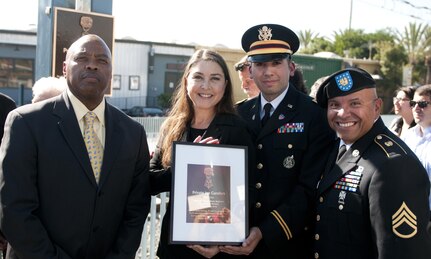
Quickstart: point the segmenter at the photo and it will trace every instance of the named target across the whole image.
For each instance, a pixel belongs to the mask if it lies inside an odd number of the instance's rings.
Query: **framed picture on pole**
[[[114,23],[114,18],[112,15],[90,12],[82,12],[72,9],[56,7],[54,9],[53,53],[52,54],[52,77],[58,77],[63,75],[63,62],[65,59],[67,51],[71,44],[82,36],[88,34],[95,34],[101,37],[106,43],[112,54],[114,49],[114,37],[113,33]],[[111,95],[111,87],[109,87],[106,94]]]

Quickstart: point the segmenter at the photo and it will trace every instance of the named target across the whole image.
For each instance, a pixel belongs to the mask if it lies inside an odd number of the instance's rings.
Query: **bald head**
[[[107,89],[110,84],[112,73],[111,53],[106,43],[97,35],[90,34],[83,36],[73,43],[68,50],[63,66],[63,74],[66,79],[70,91],[90,110],[92,110],[98,106],[103,100]]]
[[[68,50],[67,49],[66,60],[68,60],[69,59],[73,52],[80,51],[80,50],[82,47],[83,43],[94,41],[96,41],[103,45],[109,54],[109,58],[113,58],[111,56],[111,52],[105,41],[100,37],[98,35],[92,34],[88,34],[79,38],[79,39],[72,43]]]

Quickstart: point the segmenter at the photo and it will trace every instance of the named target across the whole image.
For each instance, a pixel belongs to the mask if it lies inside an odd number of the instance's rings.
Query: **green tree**
[[[426,75],[425,56],[426,51],[430,48],[431,35],[429,26],[426,24],[409,23],[409,25],[405,27],[403,31],[395,30],[396,39],[399,44],[403,46],[407,54],[408,58],[407,64],[411,65],[413,69],[412,80],[412,84],[424,84]]]
[[[356,29],[358,30],[352,29],[347,29],[345,30],[341,30],[338,32],[334,32],[334,45],[335,51],[338,55],[343,56],[347,56],[351,58],[356,58],[361,59],[369,57],[369,36],[362,31],[364,30]]]
[[[313,39],[309,47],[309,54],[313,54],[319,52],[325,51],[332,52],[335,50],[333,44],[330,40],[325,37],[317,37]]]
[[[301,50],[299,51],[302,53],[308,54],[312,54],[310,51],[310,45],[311,45],[314,38],[318,37],[319,33],[315,33],[310,30],[301,30],[299,33],[298,37],[300,41]]]

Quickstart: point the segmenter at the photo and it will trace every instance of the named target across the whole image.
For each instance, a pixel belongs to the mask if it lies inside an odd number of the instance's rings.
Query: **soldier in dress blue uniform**
[[[313,201],[315,188],[326,163],[327,154],[335,139],[335,134],[329,127],[323,110],[307,96],[297,90],[289,81],[295,70],[295,65],[291,60],[291,56],[299,49],[299,41],[297,35],[291,30],[283,26],[275,24],[262,24],[253,27],[246,31],[242,38],[242,45],[249,58],[251,75],[255,81],[261,92],[258,97],[247,101],[238,107],[239,114],[248,124],[255,136],[255,144],[257,159],[251,192],[254,199],[251,205],[250,220],[250,234],[241,247],[225,247],[220,249],[225,252],[235,254],[250,254],[252,258],[306,258],[305,253],[311,249],[311,240],[306,244],[306,236],[313,234],[308,232],[308,221],[312,216]]]
[[[379,112],[383,101],[377,97],[374,80],[365,70],[350,68],[335,73],[324,81],[318,91],[316,98],[319,105],[326,109],[329,125],[336,131],[339,138],[332,151],[322,178],[317,186],[314,245],[314,258],[331,259],[403,259],[407,258],[424,259],[431,259],[431,242],[428,223],[430,216],[428,200],[430,185],[426,172],[413,152],[384,125]]]

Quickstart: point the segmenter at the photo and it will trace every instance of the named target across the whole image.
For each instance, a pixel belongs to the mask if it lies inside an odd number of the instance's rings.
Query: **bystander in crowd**
[[[67,83],[64,77],[43,77],[36,81],[32,88],[33,99],[32,97],[32,103],[34,103],[54,97],[60,95],[67,87]]]
[[[412,109],[410,106],[410,102],[414,96],[415,88],[411,86],[404,86],[406,87],[401,87],[396,90],[393,99],[393,111],[398,117],[394,119],[391,123],[389,127],[397,136],[402,137],[406,133],[408,129],[416,125],[413,115]]]

